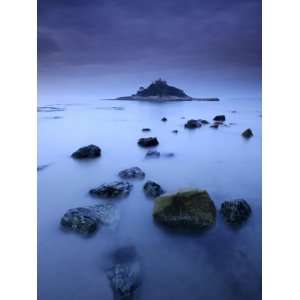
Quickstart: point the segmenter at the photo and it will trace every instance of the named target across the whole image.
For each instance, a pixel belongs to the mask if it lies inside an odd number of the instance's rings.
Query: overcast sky
[[[183,89],[192,96],[221,96],[226,93],[233,96],[246,95],[260,95],[261,45],[261,0],[81,0],[38,0],[38,54],[39,88],[41,93],[55,95],[83,94],[95,97],[112,97],[133,94],[140,85],[146,86],[154,79],[162,77],[170,83]]]

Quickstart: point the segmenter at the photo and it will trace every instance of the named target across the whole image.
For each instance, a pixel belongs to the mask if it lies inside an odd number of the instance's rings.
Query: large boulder
[[[249,204],[243,199],[238,199],[230,201],[226,201],[221,204],[221,213],[227,223],[232,224],[239,225],[248,219],[251,214],[251,208]]]
[[[148,180],[144,185],[143,189],[146,196],[155,198],[156,197],[157,197],[164,193],[164,191],[158,183]]]
[[[199,120],[192,119],[188,120],[186,124],[184,126],[185,128],[192,129],[198,128],[202,126],[201,121]]]
[[[61,226],[67,229],[72,230],[81,234],[90,234],[94,232],[99,228],[100,224],[109,225],[118,222],[119,218],[119,214],[115,207],[109,204],[101,204],[97,205],[84,207],[81,207],[70,209],[65,213],[60,222]]]
[[[203,229],[215,223],[216,215],[216,208],[207,191],[195,189],[191,189],[180,191],[174,194],[163,195],[155,199],[155,204],[153,214],[154,219],[160,223],[171,227]]]
[[[155,137],[151,137],[147,138],[140,138],[138,141],[138,145],[142,147],[150,147],[157,146],[159,143],[157,138]]]
[[[224,122],[225,122],[226,118],[225,119],[225,115],[218,115],[216,116],[215,116],[213,120],[215,121]]]
[[[243,137],[248,139],[249,138],[253,136],[253,134],[252,130],[249,128],[245,130],[242,134]]]
[[[89,190],[90,194],[101,198],[119,198],[128,196],[133,186],[128,182],[120,181],[116,181],[108,184],[103,184],[96,188]]]
[[[91,158],[95,158],[101,156],[101,150],[98,146],[94,145],[90,144],[92,145],[90,145],[83,147],[80,148],[71,155],[73,158],[78,159]]]
[[[134,299],[136,289],[139,287],[141,280],[141,267],[136,251],[134,247],[125,247],[121,248],[114,252],[113,257],[113,266],[106,270],[106,274],[110,282],[112,289],[114,293],[114,299],[127,300]]]
[[[145,177],[145,173],[138,167],[134,167],[126,169],[120,171],[118,175],[123,179],[144,179]]]

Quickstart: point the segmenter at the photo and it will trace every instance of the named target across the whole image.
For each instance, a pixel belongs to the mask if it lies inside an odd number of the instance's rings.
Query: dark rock
[[[155,199],[155,204],[153,214],[154,219],[160,223],[171,227],[203,229],[215,223],[216,215],[216,208],[207,191],[194,189],[190,190],[180,191],[174,194],[164,195]]]
[[[249,128],[245,130],[242,134],[243,137],[248,138],[252,137],[253,135],[253,133],[251,129]]]
[[[178,130],[172,130],[173,133],[177,134],[178,132]]]
[[[148,132],[152,130],[149,128],[143,128],[142,131],[144,132]]]
[[[219,125],[219,123],[215,123],[217,122],[213,123],[210,127],[213,128],[218,129]]]
[[[146,196],[150,197],[154,197],[154,198],[159,196],[164,193],[164,191],[161,187],[160,185],[155,182],[151,181],[147,181],[144,186],[143,188],[146,195]]]
[[[145,175],[145,173],[138,167],[134,167],[126,169],[120,171],[118,175],[123,179],[144,179]]]
[[[113,266],[106,271],[106,275],[110,281],[111,286],[114,293],[115,299],[125,300],[129,300],[134,299],[134,295],[136,290],[139,286],[141,281],[141,266],[134,247],[126,247],[117,250],[114,254],[113,258]]]
[[[165,157],[170,158],[175,156],[175,154],[171,152],[167,153],[163,153],[162,155]]]
[[[193,119],[190,119],[190,121],[189,119],[185,125],[184,124],[185,128],[191,129],[198,128],[202,126],[201,121]]]
[[[90,145],[80,148],[71,155],[73,158],[78,159],[91,158],[95,158],[101,156],[101,150],[98,146],[94,145],[90,144],[92,145]]]
[[[101,198],[111,198],[124,197],[128,196],[131,191],[133,186],[130,183],[121,181],[117,181],[107,184],[103,184],[96,188],[90,190],[90,194]]]
[[[159,158],[160,156],[160,152],[158,152],[160,151],[150,150],[146,153],[145,157],[148,158]]]
[[[206,125],[210,123],[206,120],[200,119],[198,121],[202,122],[201,123],[201,124]]]
[[[60,224],[65,228],[67,228],[82,234],[90,234],[96,231],[102,223],[103,224],[108,225],[116,222],[119,220],[119,216],[118,212],[115,207],[109,204],[102,204],[98,205],[85,207],[80,207],[68,210],[64,215],[61,220]]]
[[[225,119],[225,115],[219,115],[215,116],[213,120],[216,121],[224,122],[226,118]]]
[[[247,220],[251,213],[251,208],[249,204],[243,199],[236,199],[238,200],[226,201],[221,204],[221,214],[223,215],[226,222],[232,224],[236,224],[238,225]]]
[[[138,145],[142,147],[150,147],[157,146],[159,143],[157,138],[155,137],[151,137],[147,138],[140,138],[138,141]]]
[[[166,116],[165,118],[164,116],[161,120],[161,121],[166,122],[167,120]]]

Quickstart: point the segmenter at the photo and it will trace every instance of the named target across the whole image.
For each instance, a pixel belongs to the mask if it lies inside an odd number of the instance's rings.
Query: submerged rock
[[[173,157],[176,155],[174,153],[170,152],[166,153],[163,153],[162,156],[169,158]]]
[[[101,156],[101,149],[97,146],[92,144],[84,147],[82,147],[80,148],[71,155],[73,158],[78,159],[91,158],[95,158]]]
[[[164,191],[158,183],[148,180],[144,185],[143,189],[146,196],[150,197],[154,197],[154,198],[159,196],[164,193]]]
[[[177,134],[178,132],[178,130],[172,130],[173,133]]]
[[[126,169],[120,171],[118,175],[123,179],[144,179],[145,175],[145,173],[138,167],[134,167]]]
[[[154,219],[160,223],[171,227],[203,229],[215,223],[216,215],[216,208],[207,191],[195,189],[186,190],[180,191],[174,194],[163,195],[155,199],[155,204],[153,214]]]
[[[155,150],[150,150],[146,153],[145,158],[159,158],[160,156],[160,152]]]
[[[143,128],[142,131],[144,132],[148,132],[152,130],[149,128]]]
[[[142,147],[150,147],[157,146],[159,143],[157,138],[155,137],[151,137],[147,138],[140,138],[138,141],[138,145]]]
[[[128,182],[120,181],[116,181],[108,184],[103,184],[96,188],[89,191],[91,195],[93,195],[102,198],[111,198],[124,197],[128,196],[131,191],[133,186]]]
[[[141,281],[141,267],[136,251],[134,247],[124,247],[116,251],[113,256],[113,266],[106,271],[107,278],[109,279],[112,289],[114,293],[114,299],[127,300],[134,299],[134,295],[136,290],[139,286]]]
[[[225,115],[218,115],[216,116],[215,116],[213,120],[216,121],[225,122],[225,118],[226,120]]]
[[[215,122],[209,127],[213,128],[218,129],[219,125],[219,123]]]
[[[48,167],[49,166],[51,165],[49,164],[43,164],[45,165],[41,165],[37,166],[37,171],[41,171]]]
[[[201,121],[193,119],[189,119],[191,120],[188,120],[186,124],[185,123],[184,127],[190,129],[198,128],[202,126]]]
[[[62,218],[60,223],[63,227],[74,231],[83,234],[90,234],[94,232],[99,228],[100,224],[111,225],[119,220],[119,216],[118,212],[115,207],[109,204],[101,204],[97,205],[84,207],[81,207],[70,209],[66,212]]]
[[[226,201],[221,204],[221,213],[224,217],[224,218],[227,223],[239,225],[243,222],[247,220],[251,213],[251,208],[249,204],[243,199],[236,199],[238,200]]]
[[[166,122],[167,120],[166,116],[165,118],[164,116],[161,120],[161,121]]]
[[[199,121],[202,123],[200,124],[206,125],[210,123],[208,121],[203,119],[199,119]]]
[[[245,130],[242,134],[243,137],[248,138],[252,137],[253,135],[253,133],[251,129],[249,128]]]

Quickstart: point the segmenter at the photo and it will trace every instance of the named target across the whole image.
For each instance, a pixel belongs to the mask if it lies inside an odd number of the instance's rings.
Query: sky
[[[260,96],[261,78],[261,0],[110,0],[38,0],[38,85],[39,97],[58,98],[110,98],[134,94],[140,86],[147,86],[154,80],[161,77],[169,83],[182,89],[191,96],[200,97],[223,97]]]

